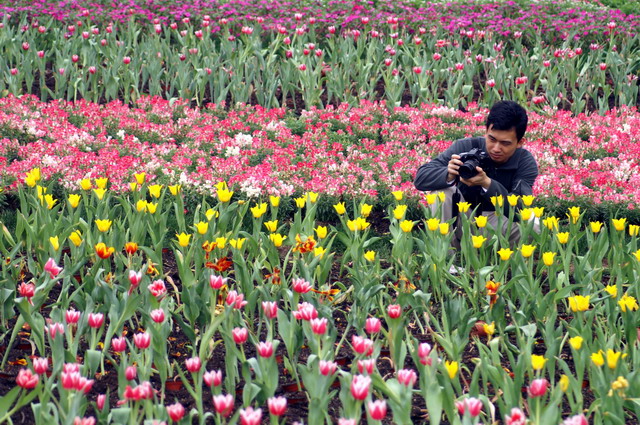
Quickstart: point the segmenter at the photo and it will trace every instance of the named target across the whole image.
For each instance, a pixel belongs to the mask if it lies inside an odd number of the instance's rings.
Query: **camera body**
[[[460,154],[460,159],[463,163],[458,170],[460,177],[466,179],[472,178],[478,174],[476,167],[478,166],[484,169],[491,165],[491,158],[486,152],[478,148],[474,148],[469,151]]]

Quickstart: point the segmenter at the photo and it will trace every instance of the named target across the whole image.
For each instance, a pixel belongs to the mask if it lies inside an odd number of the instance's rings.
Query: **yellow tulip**
[[[593,233],[599,233],[601,230],[603,223],[599,221],[594,221],[596,222],[590,222],[590,228]]]
[[[616,298],[617,296],[617,286],[615,285],[607,285],[604,289],[611,297]]]
[[[590,296],[586,296],[576,295],[577,296],[568,297],[569,305],[572,312],[579,312],[588,311],[589,307]]]
[[[346,213],[346,208],[344,202],[339,202],[341,203],[334,204],[333,206],[338,215],[342,215]]]
[[[370,214],[373,206],[366,203],[363,203],[361,207],[361,215],[365,218],[367,218]]]
[[[314,250],[314,256],[322,258],[324,254],[326,251],[326,249],[322,247],[315,247]]]
[[[145,172],[141,172],[139,173],[135,173],[134,175],[135,181],[136,179],[137,184],[142,185],[145,183],[146,175],[146,173]]]
[[[376,256],[376,252],[372,250],[371,250],[364,252],[364,257],[367,261],[372,262],[374,261]]]
[[[617,231],[624,231],[624,230],[626,226],[626,218],[622,218],[620,219],[612,219],[612,223],[614,227]]]
[[[633,237],[634,236],[638,236],[638,235],[640,231],[640,226],[638,225],[629,225],[628,230],[629,235]]]
[[[441,203],[445,201],[446,197],[445,193],[441,191],[436,193],[439,200]]]
[[[139,185],[135,182],[130,182],[129,184],[130,190],[131,192],[135,192],[137,190],[138,186]]]
[[[559,226],[559,220],[557,217],[553,216],[549,216],[542,220],[544,226],[548,228],[550,230],[557,230]]]
[[[41,178],[41,173],[39,168],[33,168],[33,169],[26,173],[25,183],[30,187],[34,187]]]
[[[445,367],[447,371],[450,378],[450,379],[454,379],[458,371],[458,362],[452,361],[447,361],[449,360],[445,361]]]
[[[616,352],[612,349],[608,349],[606,353],[607,366],[611,369],[615,369],[617,367],[618,361],[622,354],[622,352]]]
[[[488,239],[481,235],[473,235],[472,237],[472,241],[473,247],[478,249],[481,248],[484,243],[484,242]]]
[[[544,213],[544,207],[534,207],[533,209],[533,213],[535,217],[540,218],[541,218]]]
[[[501,249],[497,251],[497,253],[502,261],[506,261],[509,260],[512,255],[514,251],[508,248],[501,248]]]
[[[403,218],[406,213],[407,209],[407,205],[398,205],[394,208],[393,213],[395,220],[399,220],[403,219]]]
[[[96,219],[95,222],[100,232],[107,232],[110,228],[112,224],[112,220],[106,219]]]
[[[637,301],[634,297],[627,295],[629,294],[624,294],[618,301],[619,306],[622,311],[625,312],[628,310],[630,311],[634,311],[638,310],[639,307]]]
[[[553,265],[554,261],[554,258],[556,254],[555,252],[544,252],[542,256],[543,258],[543,262],[546,266],[550,266]]]
[[[44,194],[44,199],[47,205],[47,209],[52,209],[55,205],[57,202],[57,200],[53,198],[54,197],[50,194],[46,194],[45,196]]]
[[[54,237],[50,237],[49,240],[54,250],[57,251],[59,248],[59,241],[58,236],[52,236]]]
[[[224,249],[226,246],[227,239],[224,237],[217,237],[215,243],[216,241],[216,248],[220,249]]]
[[[266,213],[267,209],[267,203],[260,203],[250,209],[254,218],[259,218]]]
[[[148,190],[151,197],[158,198],[161,196],[161,191],[163,186],[159,184],[154,184],[156,185],[152,185],[148,186]]]
[[[201,221],[197,223],[194,224],[198,233],[203,235],[207,233],[209,224],[210,223]]]
[[[540,355],[534,355],[536,354],[532,355],[531,356],[531,361],[533,369],[537,371],[541,370],[544,366],[547,360],[544,356]]]
[[[574,350],[578,350],[581,348],[584,341],[584,337],[583,339],[581,336],[576,336],[569,339],[569,342],[571,346]]]
[[[236,249],[241,249],[243,245],[246,240],[246,238],[239,238],[237,239],[230,239],[229,241],[229,245]]]
[[[105,188],[97,188],[92,191],[95,193],[99,200],[103,200],[106,190]]]
[[[178,244],[182,247],[187,247],[189,244],[191,236],[191,234],[186,234],[183,232],[181,233],[176,235],[178,242]]]
[[[488,217],[483,215],[481,215],[475,217],[475,223],[478,228],[483,228],[487,225],[488,219]]]
[[[269,235],[270,240],[272,241],[275,247],[281,247],[283,243],[284,239],[288,238],[287,237],[277,233],[273,233]]]
[[[278,196],[271,196],[269,197],[271,206],[275,208],[278,207],[279,207],[280,201],[280,197]]]
[[[234,193],[233,191],[230,191],[226,189],[218,189],[217,192],[218,198],[220,202],[224,203],[229,202]]]
[[[96,185],[99,189],[106,189],[108,182],[108,178],[104,177],[100,178],[97,178],[95,179]]]
[[[425,199],[428,205],[432,205],[436,202],[437,198],[437,194],[435,193],[428,193],[426,194],[425,195]]]
[[[272,221],[268,221],[264,222],[264,226],[266,227],[268,231],[272,233],[276,232],[278,225],[278,220],[274,220]]]
[[[490,197],[490,200],[494,207],[496,206],[501,207],[503,207],[504,201],[504,199],[502,195],[496,195],[498,196],[494,196]]]
[[[602,350],[597,351],[599,352],[593,353],[592,353],[590,357],[592,361],[596,366],[600,367],[604,365],[604,354]]]
[[[568,233],[570,232],[560,232],[556,234],[557,239],[560,244],[565,244],[568,242],[570,234]]]
[[[491,324],[483,323],[483,329],[486,335],[488,335],[490,338],[495,332],[496,326],[494,321]]]
[[[69,239],[77,248],[82,242],[81,233],[77,230],[71,233],[69,237]]]
[[[449,232],[449,223],[445,222],[439,224],[439,230],[442,235],[447,235]]]
[[[510,206],[513,207],[517,206],[520,197],[519,196],[519,195],[512,194],[507,196],[507,199]]]
[[[228,188],[227,184],[225,181],[221,181],[217,183],[213,186],[215,187],[217,191],[222,190],[227,190]]]
[[[347,223],[348,228],[352,231],[356,231],[365,230],[371,225],[363,217],[359,217],[354,220],[348,220]],[[402,227],[402,222],[401,224],[401,229]]]
[[[562,374],[559,381],[559,386],[562,392],[566,392],[568,390],[569,384],[569,379],[567,375],[566,374]]]
[[[180,184],[177,184],[173,185],[169,185],[168,187],[170,191],[170,192],[173,196],[177,196],[181,191],[181,186]]]
[[[318,197],[318,193],[314,192],[309,192],[305,195],[312,204],[317,202]]]
[[[611,390],[608,394],[608,396],[612,396],[612,391],[617,391],[620,396],[624,398],[624,389],[628,388],[629,386],[629,382],[622,376],[618,376],[618,377],[611,385]]]
[[[536,248],[534,245],[529,245],[525,244],[520,247],[521,253],[524,258],[529,258],[534,252]]]
[[[524,208],[520,210],[520,214],[522,221],[524,221],[525,222],[530,220],[533,214],[533,209],[531,208]]]
[[[458,202],[457,204],[459,212],[462,213],[467,213],[471,206],[472,205],[468,202]]]
[[[568,216],[570,219],[571,217],[572,223],[576,223],[580,216],[580,207],[578,206],[574,206],[569,208],[569,212]]]
[[[535,198],[533,195],[524,195],[522,196],[523,204],[527,207],[531,206]]]
[[[397,190],[399,191],[392,191],[391,193],[395,199],[397,201],[401,201],[403,198],[403,191]]]
[[[141,212],[146,211],[147,207],[147,203],[148,204],[146,200],[138,200],[136,203],[136,208],[138,212]]]
[[[400,222],[400,228],[401,228],[403,232],[407,233],[411,232],[414,225],[414,222],[409,220],[404,220]]]
[[[303,197],[294,198],[296,205],[298,208],[302,208],[305,207],[307,199],[304,195]]]
[[[327,227],[325,226],[318,226],[314,229],[316,234],[319,239],[322,239],[326,238],[328,231]]]
[[[27,184],[27,186],[32,187],[36,186],[37,182],[33,176],[29,175],[29,173],[27,173],[27,175],[25,178],[25,184]]]
[[[431,231],[436,231],[439,227],[440,223],[440,219],[436,218],[431,218],[427,220],[427,228]]]
[[[153,214],[156,212],[158,205],[158,203],[155,203],[147,202],[146,207],[147,212],[151,213],[149,214]]]
[[[218,211],[213,209],[212,207],[205,212],[205,217],[206,217],[208,221],[210,221],[215,217],[219,217],[219,213]]]
[[[89,178],[85,178],[80,181],[80,185],[83,190],[87,191],[91,190],[93,186],[90,179]]]
[[[77,208],[81,199],[81,195],[77,194],[70,194],[68,197],[68,199],[69,203],[72,208]]]

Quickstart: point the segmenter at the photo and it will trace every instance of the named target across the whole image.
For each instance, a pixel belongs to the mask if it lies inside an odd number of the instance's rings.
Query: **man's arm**
[[[450,172],[449,165],[453,155],[465,152],[471,149],[472,145],[471,139],[462,139],[455,142],[445,151],[429,162],[422,165],[418,170],[415,177],[414,182],[416,189],[423,191],[431,191],[444,189],[452,185],[452,180],[456,179]]]

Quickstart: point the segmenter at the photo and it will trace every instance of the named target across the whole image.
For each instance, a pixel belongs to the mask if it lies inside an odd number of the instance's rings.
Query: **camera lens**
[[[468,179],[473,177],[478,174],[476,167],[479,166],[479,162],[475,159],[469,159],[462,164],[458,171],[461,178]]]

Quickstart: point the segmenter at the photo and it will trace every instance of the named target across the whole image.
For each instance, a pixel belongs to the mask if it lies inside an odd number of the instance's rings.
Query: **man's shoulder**
[[[456,140],[452,146],[455,146],[457,151],[461,152],[465,152],[475,147],[478,148],[484,148],[485,141],[484,137],[470,137]]]

